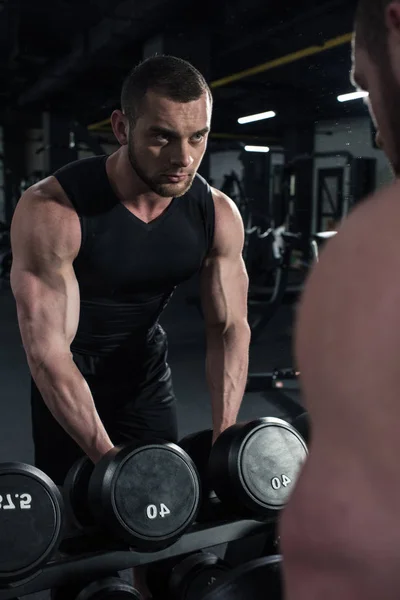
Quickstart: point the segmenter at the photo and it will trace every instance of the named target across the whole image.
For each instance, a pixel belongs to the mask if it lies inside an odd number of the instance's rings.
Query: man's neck
[[[129,160],[126,147],[123,147],[109,157],[106,164],[107,174],[114,192],[121,202],[128,207],[136,208],[142,210],[159,208],[168,206],[172,199],[161,197],[151,190],[138,176],[134,170]]]
[[[148,187],[137,175],[131,165],[128,157],[126,149],[122,147],[108,158],[106,164],[107,175],[111,186],[115,194],[123,205],[134,214],[143,220],[148,222],[158,217],[168,207],[173,198],[165,198],[161,197],[151,190]]]

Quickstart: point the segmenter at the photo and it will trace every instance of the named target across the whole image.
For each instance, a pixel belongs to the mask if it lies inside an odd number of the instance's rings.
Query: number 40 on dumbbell
[[[67,475],[64,486],[64,494],[71,508],[77,522],[81,527],[100,526],[107,530],[116,538],[139,550],[154,551],[172,544],[192,525],[198,512],[200,500],[200,484],[198,472],[191,458],[177,445],[165,442],[150,443],[148,444],[137,442],[114,448],[106,454],[95,467],[88,458],[84,457],[75,463]]]
[[[164,518],[168,515],[172,514],[171,513],[171,512],[167,506],[163,503],[162,502],[159,506],[152,504],[148,505],[147,509],[146,510],[147,518],[151,520],[153,520],[159,517]]]
[[[233,513],[239,516],[261,518],[270,517],[286,505],[307,455],[307,447],[305,441],[296,429],[284,420],[268,417],[245,423],[237,424],[224,431],[212,447],[212,431],[208,430],[193,434],[181,440],[180,445],[191,457],[198,468],[203,484],[202,508],[200,518],[206,520],[212,518],[213,510],[218,517]]]

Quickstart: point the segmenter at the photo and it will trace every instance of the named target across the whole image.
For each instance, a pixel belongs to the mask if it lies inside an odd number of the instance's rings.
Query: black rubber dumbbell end
[[[309,444],[311,435],[311,426],[309,414],[305,411],[293,420],[292,425],[300,434],[303,438],[307,445]]]

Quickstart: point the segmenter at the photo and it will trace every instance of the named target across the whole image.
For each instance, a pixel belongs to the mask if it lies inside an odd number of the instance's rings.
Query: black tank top
[[[167,305],[177,285],[183,282],[199,271],[213,243],[214,227],[214,204],[210,187],[201,176],[196,175],[192,187],[184,196],[174,199],[161,216],[148,224],[136,217],[119,201],[110,184],[106,170],[107,156],[99,156],[70,163],[54,173],[74,207],[80,219],[82,234],[82,245],[73,265],[80,290],[80,319],[77,333],[70,350],[76,353],[103,356],[110,354],[122,346],[135,346],[151,336],[162,312]]]

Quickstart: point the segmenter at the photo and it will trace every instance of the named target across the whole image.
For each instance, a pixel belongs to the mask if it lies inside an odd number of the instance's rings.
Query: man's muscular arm
[[[296,351],[305,403],[311,415],[312,439],[309,458],[281,520],[281,545],[283,553],[287,600],[333,600],[339,597],[343,600],[396,599],[400,583],[398,561],[400,538],[398,508],[400,504],[399,435],[400,411],[399,376],[400,332],[400,183],[396,183],[359,206],[344,224],[336,238],[328,243],[306,286],[299,311],[296,333]]]
[[[13,259],[11,283],[17,307],[20,330],[31,374],[47,406],[57,421],[95,463],[113,446],[98,416],[89,387],[73,361],[70,346],[76,334],[79,318],[79,289],[72,264],[79,251],[81,240],[80,224],[78,217],[54,179],[50,179],[26,191],[18,204],[14,216],[11,231]]]
[[[217,190],[213,190],[215,210],[215,228],[213,249],[207,258],[201,274],[201,291],[203,311],[205,318],[207,344],[206,371],[212,405],[214,440],[227,428],[236,422],[247,380],[250,331],[247,321],[247,301],[248,279],[242,256],[244,238],[243,223],[237,208],[229,198]]]

